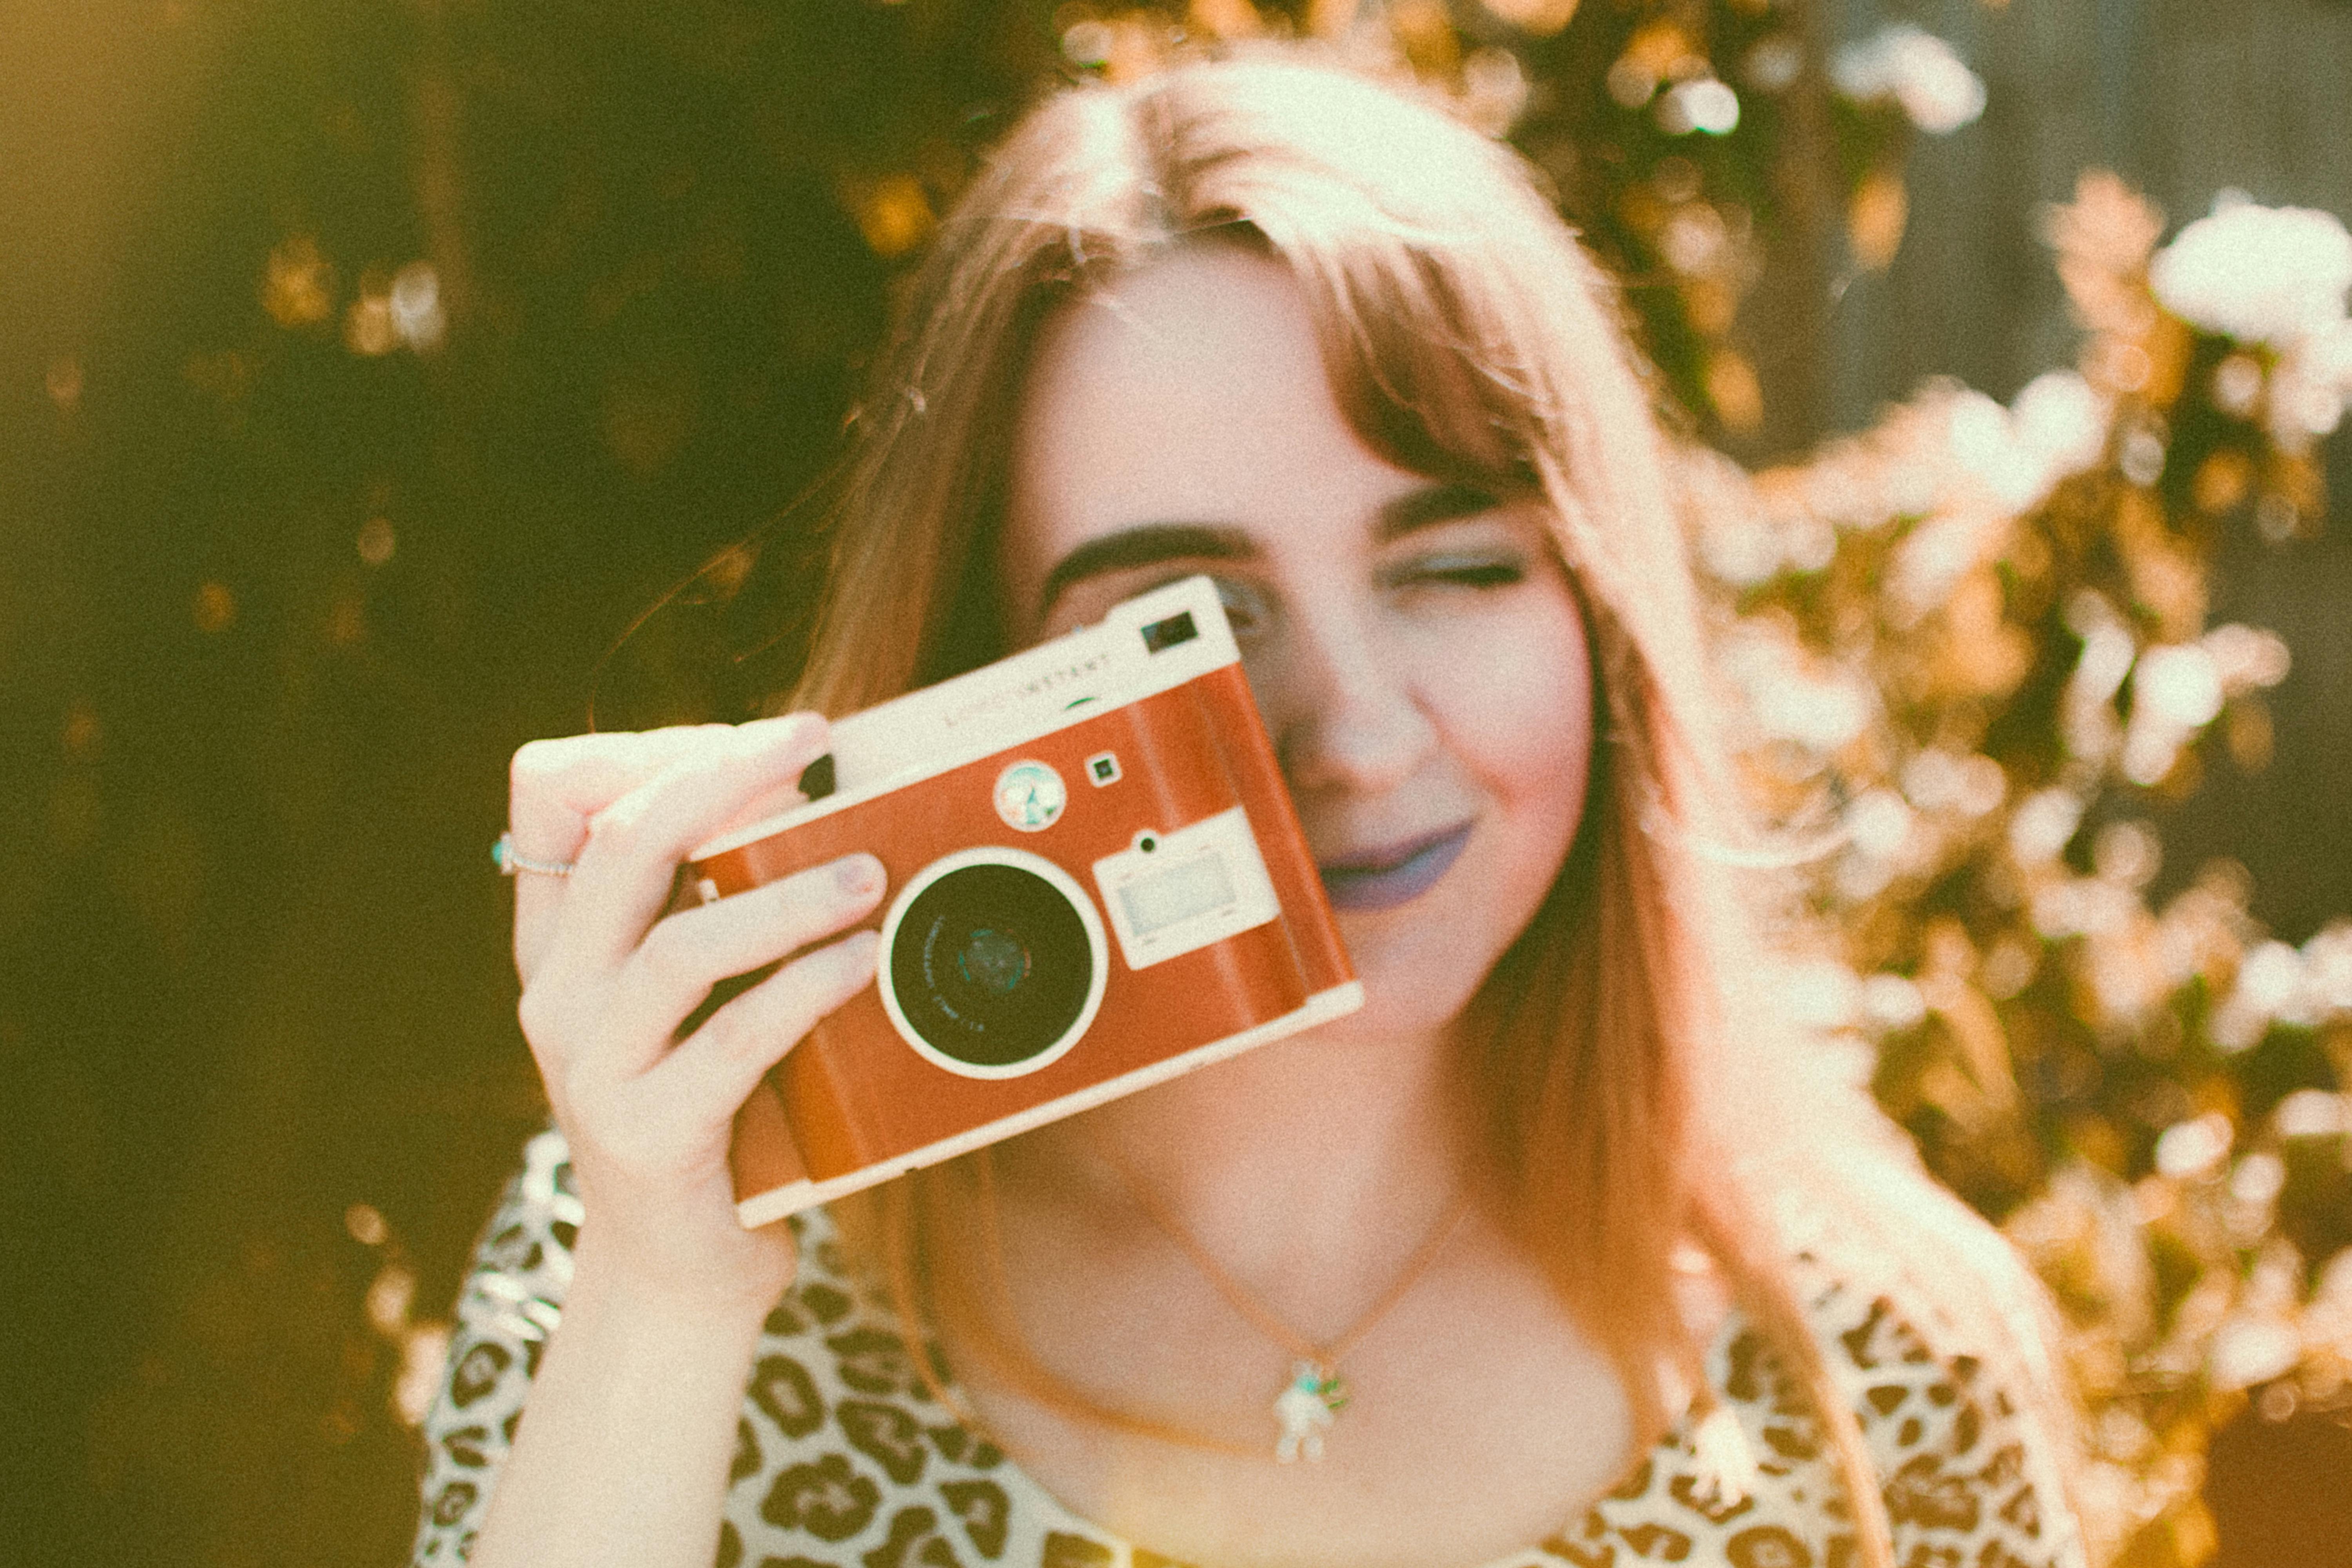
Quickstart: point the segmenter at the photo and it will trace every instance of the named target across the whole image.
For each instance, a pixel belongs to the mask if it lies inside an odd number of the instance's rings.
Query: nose
[[[1422,702],[1417,671],[1401,637],[1384,634],[1376,611],[1359,606],[1328,605],[1289,616],[1275,647],[1261,653],[1251,670],[1286,781],[1294,791],[1375,795],[1402,784],[1418,770],[1439,737]]]

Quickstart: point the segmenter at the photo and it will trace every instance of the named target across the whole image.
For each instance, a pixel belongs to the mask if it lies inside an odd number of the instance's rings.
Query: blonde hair
[[[1674,1295],[1673,1253],[1688,1239],[1706,1248],[1813,1399],[1848,1489],[1864,1563],[1892,1568],[1887,1519],[1853,1410],[1806,1323],[1780,1200],[1801,1196],[1884,1249],[1956,1322],[1970,1354],[1991,1354],[2032,1292],[1991,1231],[1927,1179],[1860,1090],[1809,1066],[1817,1054],[1731,993],[1747,923],[1706,845],[1735,841],[1669,446],[1607,279],[1558,219],[1514,153],[1402,92],[1293,58],[1190,64],[1129,86],[1087,86],[1051,97],[1016,129],[941,228],[855,432],[802,703],[839,715],[1003,653],[991,594],[1012,421],[1038,325],[1064,303],[1183,244],[1242,243],[1286,268],[1304,289],[1342,411],[1369,445],[1400,467],[1543,498],[1587,616],[1601,730],[1578,839],[1540,910],[1482,988],[1472,1011],[1481,1046],[1465,1066],[1515,1230],[1570,1309],[1614,1358],[1644,1431],[1664,1426],[1661,1363],[1706,1386]],[[889,1272],[911,1294],[904,1194]]]

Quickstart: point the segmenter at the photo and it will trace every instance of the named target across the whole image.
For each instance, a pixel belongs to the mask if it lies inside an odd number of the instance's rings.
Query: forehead
[[[1332,391],[1305,290],[1279,264],[1231,247],[1204,245],[1180,249],[1068,307],[1048,321],[1036,346],[1015,426],[1007,545],[1012,553],[1144,521],[1204,521],[1276,528],[1360,504],[1369,508],[1421,479],[1378,457],[1345,421]]]

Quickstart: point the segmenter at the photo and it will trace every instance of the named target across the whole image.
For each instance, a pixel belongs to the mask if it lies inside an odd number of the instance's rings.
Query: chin
[[[1434,886],[1406,902],[1387,909],[1335,910],[1340,933],[1367,996],[1360,1011],[1326,1026],[1317,1034],[1361,1039],[1427,1036],[1449,1030],[1468,1008],[1496,964],[1540,908],[1549,884],[1525,876],[1524,863],[1551,858],[1549,844],[1522,845],[1525,858],[1518,867],[1494,845],[1475,845]]]
[[[1359,976],[1366,988],[1363,1008],[1326,1026],[1325,1034],[1366,1039],[1425,1036],[1447,1030],[1466,1009],[1485,974],[1484,967],[1475,974],[1464,974],[1459,950],[1422,957],[1408,951],[1360,952],[1351,942]]]

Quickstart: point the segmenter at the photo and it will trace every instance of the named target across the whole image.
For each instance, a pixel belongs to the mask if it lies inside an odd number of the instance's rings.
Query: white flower
[[[1911,839],[1916,816],[1906,803],[1893,790],[1883,787],[1865,792],[1846,811],[1842,821],[1850,843],[1862,854],[1873,859],[1890,860],[1899,855]]]
[[[1892,98],[1917,128],[1932,134],[1946,134],[1975,121],[1986,105],[1986,87],[1945,40],[1906,23],[1888,26],[1868,39],[1841,48],[1832,67],[1832,82],[1843,95],[1859,103]]]
[[[1759,731],[1768,737],[1787,740],[1819,755],[1830,754],[1852,741],[1870,721],[1873,708],[1870,686],[1833,671],[1812,672],[1791,645],[1759,627],[1727,637],[1719,657],[1724,674],[1745,695],[1747,712]]]
[[[2262,342],[2283,347],[2312,335],[2330,332],[2346,319],[2345,294],[2352,286],[2352,236],[2333,215],[2314,209],[2265,207],[2224,195],[2209,216],[2192,222],[2150,262],[2149,280],[2158,300],[2173,314],[2196,326],[2245,342]]]
[[[2238,994],[2253,1009],[2265,1016],[2298,1022],[2305,979],[2303,956],[2294,948],[2281,942],[2270,941],[2258,945],[2241,963],[2237,982]]]
[[[1917,985],[1906,977],[1889,973],[1873,974],[1862,986],[1861,1009],[1869,1022],[1891,1033],[1913,1027],[1927,1016],[1927,1005]]]
[[[2271,378],[2269,424],[2274,438],[2290,451],[2305,450],[2314,438],[2331,435],[2339,423],[2347,402],[2352,402],[2352,321],[2339,320],[2304,337],[2284,351]]]
[[[2044,460],[2049,474],[2058,478],[2088,469],[2104,456],[2112,416],[2112,406],[2078,372],[2058,369],[2037,377],[2019,393],[2011,408],[2014,432],[2021,445]]]
[[[402,268],[394,279],[389,294],[389,307],[395,335],[414,349],[423,353],[438,347],[446,335],[447,321],[440,296],[437,272],[428,262],[417,261]]]
[[[2273,1125],[2282,1138],[2331,1137],[2352,1130],[2352,1099],[2315,1089],[2305,1088],[2291,1091],[2273,1111]]]
[[[2233,1139],[2233,1128],[2228,1117],[2219,1112],[2209,1112],[2195,1119],[2180,1121],[2167,1128],[2158,1137],[2153,1156],[2159,1173],[2178,1180],[2194,1179],[2207,1173],[2228,1154]]]
[[[2021,804],[2010,820],[2009,835],[2012,854],[2022,866],[2037,867],[2054,859],[2073,838],[2081,823],[2084,804],[2069,791],[2054,787],[2036,793]]]
[[[2305,987],[2316,1012],[2336,1016],[2352,1015],[2352,923],[2336,923],[2315,935],[2302,947]]]
[[[2045,494],[2050,478],[2045,461],[2019,443],[2010,413],[1987,395],[1971,390],[1961,393],[1951,404],[1948,434],[1952,454],[1962,467],[1984,481],[2003,508],[2010,512],[2021,511]]]
[[[2077,372],[2055,371],[2041,376],[2022,389],[2010,410],[1975,391],[1963,392],[1951,403],[1948,430],[1952,454],[1962,467],[1984,481],[1998,502],[2011,513],[2025,510],[2043,499],[2060,479],[2092,467],[2105,451],[2113,408]]]
[[[2226,694],[2234,696],[2278,686],[2291,670],[2292,654],[2286,643],[2274,633],[2232,622],[2211,628],[2200,641],[2206,652],[2210,656]]]
[[[1675,85],[1659,101],[1656,115],[1660,124],[1669,134],[1681,135],[1696,131],[1711,135],[1727,135],[1738,126],[1741,108],[1736,92],[1729,86],[1712,77],[1700,77]]]
[[[2191,645],[2152,647],[2139,656],[2135,681],[2136,706],[2151,705],[2164,720],[2184,730],[2200,728],[2219,714],[2226,694],[2215,657],[2202,646]]]
[[[2291,1325],[2270,1319],[2247,1316],[2233,1319],[2214,1336],[2210,1352],[2209,1375],[2217,1390],[2230,1391],[2266,1382],[2294,1370],[2303,1354],[2300,1339]]]

